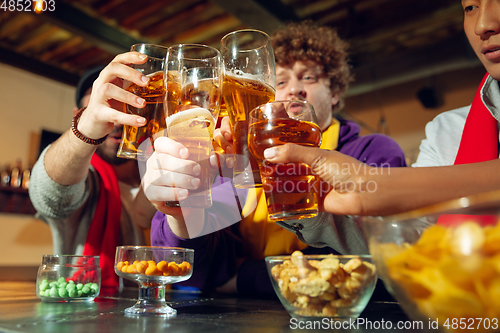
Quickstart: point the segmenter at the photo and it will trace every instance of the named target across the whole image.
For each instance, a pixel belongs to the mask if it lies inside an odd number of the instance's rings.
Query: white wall
[[[31,146],[31,138],[33,134],[40,134],[41,130],[45,129],[56,132],[62,132],[71,126],[72,110],[75,104],[74,99],[75,87],[64,84],[0,63],[0,142],[2,142],[2,154],[0,154],[0,168],[19,159],[23,162],[24,167],[28,166]]]
[[[37,137],[43,129],[61,133],[70,127],[74,102],[75,87],[64,84],[0,63],[0,139],[2,150],[0,157],[0,169],[20,159],[25,167],[30,164],[30,152],[38,150],[38,142],[32,138]],[[52,253],[52,243],[50,231],[46,224],[28,215],[0,214],[0,253],[0,266],[31,266],[40,264],[42,255]]]
[[[472,68],[458,70],[454,72],[443,73],[434,77],[434,84],[436,89],[442,97],[443,104],[436,109],[425,109],[416,96],[418,90],[429,83],[422,79],[373,92],[351,97],[346,99],[346,111],[373,129],[378,129],[381,115],[385,115],[387,131],[382,133],[390,135],[401,147],[410,163],[415,161],[421,140],[425,138],[425,125],[440,113],[471,104],[472,100],[485,71],[482,66]],[[363,128],[361,133],[364,135],[372,132]]]
[[[28,215],[4,214],[0,214],[0,228],[2,231],[0,234],[0,250],[2,254],[0,257],[0,270],[2,266],[36,266],[40,265],[43,254],[53,254],[52,244],[52,240],[49,227],[42,221],[34,218]]]

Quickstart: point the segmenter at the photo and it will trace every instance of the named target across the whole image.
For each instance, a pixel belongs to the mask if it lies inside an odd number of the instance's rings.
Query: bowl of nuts
[[[303,255],[300,251],[296,251],[290,256],[278,256],[266,257],[267,268],[275,291],[282,304],[292,317],[300,319],[312,319],[320,317],[328,317],[334,320],[347,320],[358,317],[367,305],[374,291],[377,279],[377,273],[369,255]]]
[[[115,273],[122,278],[136,282],[139,286],[139,295],[137,303],[131,307],[125,309],[125,314],[134,316],[147,315],[170,317],[176,316],[177,311],[168,305],[165,299],[165,295],[166,285],[184,281],[190,278],[193,273],[194,254],[194,250],[190,249],[173,247],[139,246],[118,246],[116,249],[115,262]]]

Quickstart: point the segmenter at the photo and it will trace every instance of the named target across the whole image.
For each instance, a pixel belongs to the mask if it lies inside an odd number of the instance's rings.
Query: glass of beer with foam
[[[235,157],[233,169],[233,182],[235,187],[242,188],[250,188],[262,186],[260,178],[258,163],[249,152],[247,143],[248,129],[248,113],[259,105],[275,100],[276,82],[276,70],[274,54],[269,36],[261,31],[248,29],[235,31],[224,36],[221,41],[221,52],[223,72],[223,85],[222,92],[228,113],[233,134],[233,145]]]
[[[163,72],[164,60],[167,53],[167,48],[162,46],[151,44],[136,44],[131,47],[131,51],[135,51],[149,56],[147,62],[141,65],[131,64],[130,66],[151,78],[146,88],[127,81],[124,82],[124,89],[146,100],[146,106],[141,109],[124,103],[124,112],[126,113],[139,115],[146,118],[146,125],[142,127],[135,127],[124,124],[121,143],[116,156],[124,158],[135,159],[147,152],[142,151],[142,147],[152,147],[155,137],[166,128],[165,117],[163,102],[164,87],[163,82]],[[152,144],[141,145],[146,139]]]
[[[322,139],[321,131],[315,114],[312,105],[304,101],[276,101],[259,106],[250,112],[249,116],[248,143],[250,151],[260,164],[260,172],[267,203],[269,219],[275,221],[308,218],[318,215],[318,203],[320,179],[313,171],[310,166],[304,163],[296,163],[274,164],[264,160],[264,150],[271,147],[288,143],[300,144],[306,146],[319,147]]]
[[[209,158],[213,150],[212,139],[218,116],[221,98],[221,77],[220,52],[216,49],[205,45],[191,44],[180,44],[169,47],[165,61],[164,71],[165,99],[164,105],[166,113],[167,136],[172,139],[184,145],[189,151],[188,159],[197,162],[201,167],[201,172],[199,176],[201,182],[199,188],[195,190],[190,190],[187,198],[181,201],[167,202],[166,206],[177,207],[209,208],[212,204],[211,190],[212,176]]]

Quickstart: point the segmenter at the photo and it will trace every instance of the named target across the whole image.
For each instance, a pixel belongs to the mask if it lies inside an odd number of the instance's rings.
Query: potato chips
[[[454,318],[466,320],[468,319],[499,320],[500,316],[500,225],[482,227],[473,222],[466,222],[454,228],[446,228],[438,225],[434,225],[425,230],[419,240],[413,245],[406,243],[400,246],[393,243],[380,243],[374,251],[379,253],[384,262],[392,282],[405,291],[406,295],[415,303],[422,314],[433,320],[438,319],[440,324],[451,322]],[[474,327],[474,331],[488,331],[487,326]],[[456,330],[460,330],[460,326],[455,326]]]

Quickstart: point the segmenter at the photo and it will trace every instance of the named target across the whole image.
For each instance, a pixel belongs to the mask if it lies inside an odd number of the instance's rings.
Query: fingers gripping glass
[[[138,115],[146,118],[146,125],[142,127],[137,127],[125,125],[123,129],[121,144],[117,153],[118,157],[133,159],[137,159],[139,155],[144,154],[141,147],[151,147],[157,135],[165,129],[166,125],[163,104],[164,85],[163,84],[163,71],[164,61],[168,48],[157,45],[149,44],[136,44],[131,47],[131,51],[135,51],[149,56],[145,64],[138,65],[132,64],[130,66],[147,76],[151,79],[146,87],[142,87],[127,81],[124,82],[124,89],[146,100],[145,107],[139,108],[124,103],[124,112],[130,114]],[[141,145],[145,140],[150,140],[151,145]]]

